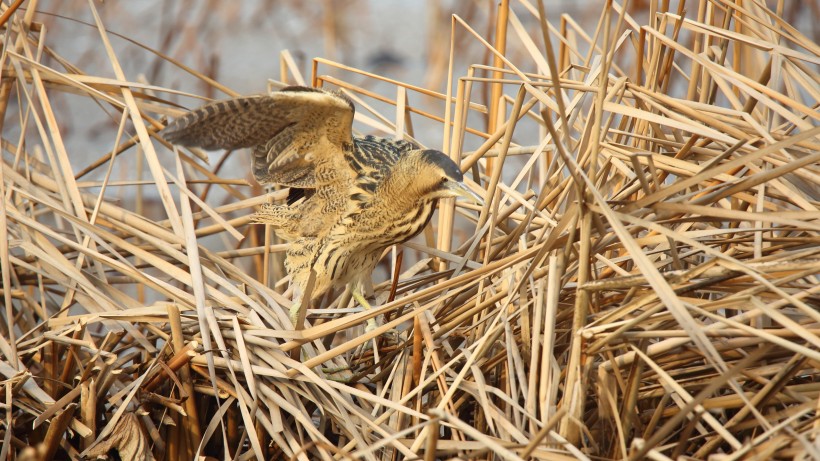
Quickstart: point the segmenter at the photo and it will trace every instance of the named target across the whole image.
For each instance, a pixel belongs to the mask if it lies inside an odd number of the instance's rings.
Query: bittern
[[[362,284],[371,274],[384,250],[390,246],[406,241],[421,232],[431,217],[438,198],[463,197],[476,201],[481,199],[466,187],[459,166],[442,152],[420,148],[411,142],[390,140],[371,136],[359,137],[352,134],[353,102],[341,92],[292,85],[272,94],[236,98],[207,104],[178,118],[164,130],[163,135],[168,142],[210,150],[252,148],[252,173],[260,184],[275,184],[291,187],[286,205],[267,204],[251,217],[253,222],[269,224],[280,237],[290,242],[286,252],[285,266],[294,287],[294,301],[289,314],[295,325],[304,294],[312,268],[316,272],[312,294],[318,298],[333,287],[348,285],[353,297],[366,309],[371,308],[362,293]],[[366,329],[371,330],[377,326],[371,318]]]

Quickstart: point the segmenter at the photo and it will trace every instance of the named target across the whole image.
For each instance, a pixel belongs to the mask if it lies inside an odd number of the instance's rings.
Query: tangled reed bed
[[[441,149],[460,162],[468,178],[486,191],[484,206],[443,203],[425,236],[385,255],[386,276],[372,287],[379,308],[360,313],[343,292],[320,300],[306,329],[293,332],[287,317],[290,294],[281,267],[283,248],[266,229],[250,226],[246,217],[257,204],[285,197],[283,190],[264,195],[241,178],[226,178],[200,151],[174,150],[157,136],[166,116],[180,115],[171,90],[125,76],[93,3],[88,4],[115,77],[89,75],[48,48],[51,38],[33,10],[6,9],[3,77],[2,248],[3,302],[0,344],[3,406],[1,459],[92,458],[116,448],[122,459],[192,459],[196,454],[235,459],[678,459],[820,459],[817,366],[820,361],[818,162],[818,46],[761,1],[682,2],[677,11],[652,5],[643,24],[616,3],[605,5],[595,31],[581,31],[570,17],[551,17],[540,2],[501,3],[494,38],[485,37],[458,16],[453,17],[448,88],[444,94],[316,58],[310,82],[304,82],[289,53],[282,53],[282,82],[343,88],[359,105],[359,130],[412,137],[414,125],[433,124],[444,134]],[[82,163],[61,138],[62,114],[50,101],[68,93],[93,100],[116,118],[108,137],[112,149]],[[493,64],[458,67],[459,47],[465,43],[491,53]],[[380,329],[363,335],[362,324],[373,315],[383,316]],[[227,94],[231,91],[198,73],[180,67]],[[157,219],[145,217],[148,199],[154,200]],[[368,90],[375,83],[392,86],[394,93]],[[377,103],[394,105],[393,113],[369,109]],[[397,343],[384,333],[398,329]]]

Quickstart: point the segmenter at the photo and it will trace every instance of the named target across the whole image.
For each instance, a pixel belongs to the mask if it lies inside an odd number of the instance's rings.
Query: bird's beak
[[[483,198],[469,189],[467,185],[462,182],[452,181],[448,181],[446,187],[449,196],[454,197],[460,197],[479,205],[485,204]]]

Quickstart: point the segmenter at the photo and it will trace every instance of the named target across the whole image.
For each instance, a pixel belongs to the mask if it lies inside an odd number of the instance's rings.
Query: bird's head
[[[469,189],[463,182],[464,178],[459,166],[442,152],[434,150],[421,150],[414,153],[418,156],[417,174],[415,183],[423,198],[432,199],[454,197],[461,197],[475,203],[483,203],[482,198]]]

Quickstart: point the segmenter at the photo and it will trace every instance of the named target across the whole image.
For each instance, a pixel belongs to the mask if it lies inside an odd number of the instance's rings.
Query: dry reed
[[[484,206],[443,203],[426,235],[384,255],[390,277],[372,287],[379,308],[361,313],[342,292],[323,299],[303,330],[292,329],[287,318],[290,294],[280,265],[284,247],[264,228],[249,226],[245,216],[263,201],[283,198],[282,191],[265,196],[242,180],[222,177],[203,152],[173,149],[157,136],[165,117],[182,113],[171,101],[177,92],[125,76],[94,2],[87,4],[114,76],[90,76],[49,49],[51,38],[33,10],[5,6],[0,111],[4,114],[0,254],[4,299],[0,341],[3,410],[0,459],[91,458],[117,448],[122,459],[193,459],[198,453],[225,459],[658,459],[819,459],[820,267],[818,45],[781,19],[784,2],[771,11],[761,0],[680,2],[678,10],[651,2],[645,24],[615,2],[606,2],[595,30],[583,31],[571,17],[551,17],[541,1],[502,2],[491,39],[454,15],[445,94],[318,58],[306,83],[290,53],[281,53],[282,82],[343,88],[358,102],[357,129],[412,138],[420,126],[434,126],[443,136],[442,150],[460,162],[473,188],[485,196]],[[62,113],[50,102],[62,92],[92,99],[112,115],[109,152],[81,165],[61,136]],[[487,53],[493,66],[458,61],[464,44]],[[214,90],[232,93],[215,81],[179,65]],[[380,329],[362,335],[365,319],[382,315]],[[389,342],[389,329],[398,329],[399,342]],[[138,191],[130,201],[116,190]]]

